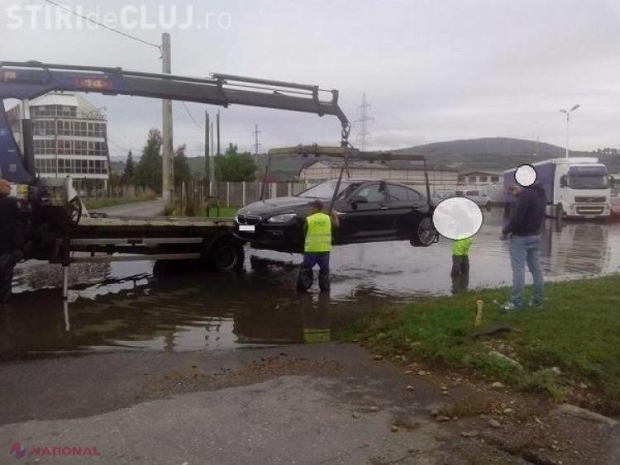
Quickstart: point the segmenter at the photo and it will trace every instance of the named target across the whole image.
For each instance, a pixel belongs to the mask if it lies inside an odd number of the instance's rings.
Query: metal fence
[[[217,203],[221,206],[230,207],[240,207],[260,200],[262,183],[256,182],[218,182],[211,185],[210,197],[211,203]],[[265,183],[263,199],[296,195],[319,183],[321,181],[287,181],[283,182],[279,182]],[[435,191],[456,190],[456,184],[431,184],[430,189],[432,195]],[[408,183],[409,186],[419,191],[421,194],[426,195],[426,188],[424,184],[414,183]],[[205,201],[203,194],[199,194],[200,201]],[[196,187],[202,192],[205,187]]]

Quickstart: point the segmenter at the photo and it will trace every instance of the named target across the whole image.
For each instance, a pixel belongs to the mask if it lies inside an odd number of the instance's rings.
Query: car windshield
[[[310,188],[297,196],[307,198],[332,199],[337,183],[337,181],[327,181]],[[348,188],[356,184],[350,181],[342,180],[339,189],[339,197],[341,197],[345,191],[350,192]]]
[[[590,167],[582,166],[578,167],[574,166],[569,168],[569,187],[575,189],[605,189],[609,188],[609,177],[606,168],[603,166],[594,166]]]

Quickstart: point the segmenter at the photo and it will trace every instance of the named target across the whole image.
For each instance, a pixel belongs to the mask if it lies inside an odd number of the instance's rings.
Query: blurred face
[[[509,191],[512,195],[517,196],[520,194],[521,190],[518,185],[511,185],[508,189]]]
[[[9,182],[2,179],[0,179],[0,195],[5,196],[9,196],[11,192],[11,187]]]

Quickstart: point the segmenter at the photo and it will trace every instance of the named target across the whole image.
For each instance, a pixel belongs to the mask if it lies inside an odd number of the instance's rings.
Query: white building
[[[503,182],[503,173],[494,172],[478,171],[467,172],[459,173],[458,180],[458,185],[478,186],[482,186],[494,184],[501,182]]]
[[[37,175],[43,178],[50,178],[71,176],[77,189],[90,191],[94,189],[100,190],[107,188],[110,164],[107,143],[107,123],[105,115],[80,95],[67,92],[54,92],[34,99],[29,102],[33,131],[35,164]],[[10,109],[7,113],[16,140],[23,149],[20,120],[22,112],[21,104]]]

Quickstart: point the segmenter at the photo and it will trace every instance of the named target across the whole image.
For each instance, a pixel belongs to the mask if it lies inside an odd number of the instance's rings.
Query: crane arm
[[[93,92],[116,95],[116,94],[195,102],[222,106],[226,107],[232,104],[269,108],[336,116],[344,126],[350,123],[338,105],[338,90],[322,90],[317,86],[213,73],[211,78],[200,78],[163,74],[126,71],[120,68],[113,68],[46,64],[35,62],[0,62],[0,98],[30,99],[52,91],[70,91]]]
[[[96,92],[106,95],[122,95],[137,96],[202,103],[227,107],[231,105],[242,105],[334,116],[340,120],[342,128],[342,145],[347,146],[350,127],[350,123],[338,103],[338,90],[322,90],[318,86],[213,73],[210,78],[202,78],[163,74],[128,71],[118,68],[48,64],[37,62],[0,62],[0,100],[9,98],[22,99],[32,99],[52,91]],[[0,153],[7,154],[14,164],[16,145],[12,139],[3,104],[0,107]],[[0,168],[8,162],[4,155],[0,161]]]

